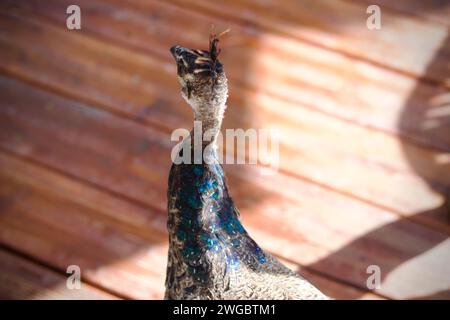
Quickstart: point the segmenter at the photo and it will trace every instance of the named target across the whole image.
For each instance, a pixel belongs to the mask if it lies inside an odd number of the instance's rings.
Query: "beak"
[[[187,49],[178,45],[177,45],[170,47],[170,51],[171,53],[175,59],[182,54],[183,54],[183,52],[187,51]]]

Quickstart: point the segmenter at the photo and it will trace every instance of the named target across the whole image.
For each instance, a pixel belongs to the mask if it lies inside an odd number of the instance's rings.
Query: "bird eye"
[[[178,56],[177,59],[177,63],[182,63],[186,69],[187,67],[188,69],[188,65],[183,56]]]

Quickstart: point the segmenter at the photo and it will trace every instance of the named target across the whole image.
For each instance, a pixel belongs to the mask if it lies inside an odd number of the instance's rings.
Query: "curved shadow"
[[[430,177],[430,172],[439,175],[439,173],[450,172],[450,159],[434,159],[424,162],[422,157],[418,157],[415,150],[408,145],[403,144],[404,155],[411,167],[428,185],[434,192],[443,198],[442,204],[433,208],[416,213],[375,229],[356,239],[325,258],[308,267],[325,272],[331,268],[341,270],[345,278],[359,287],[366,290],[367,266],[372,264],[377,265],[381,268],[381,286],[390,273],[406,262],[427,252],[450,238],[448,232],[450,225],[450,185],[440,184]],[[438,85],[424,81],[418,81],[415,88],[403,107],[398,123],[399,135],[415,140],[423,149],[432,146],[443,152],[450,152],[450,89],[446,88],[438,89]],[[416,223],[417,221],[429,223],[444,231],[435,233],[433,238],[416,239],[415,243],[408,243],[408,250],[389,252],[388,248],[397,247],[390,239],[398,239],[403,234],[406,240],[408,233],[415,234],[420,234],[422,227]],[[424,74],[423,79],[429,74],[435,74],[435,68],[447,68],[450,80],[450,61],[445,47],[449,47],[450,35],[443,42]],[[450,289],[417,298],[418,299],[450,299]],[[370,257],[370,261],[358,259],[364,256]],[[353,279],[365,279],[359,281],[355,283]],[[426,100],[428,104],[418,103]],[[381,251],[385,256],[380,259]],[[359,298],[358,294],[351,298]]]

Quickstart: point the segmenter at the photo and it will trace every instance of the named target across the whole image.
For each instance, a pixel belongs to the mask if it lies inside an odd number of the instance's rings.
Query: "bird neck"
[[[216,148],[217,137],[220,131],[225,109],[226,108],[225,104],[213,105],[215,104],[203,104],[194,109],[194,127],[192,132],[190,133],[201,134],[203,146],[212,145]]]

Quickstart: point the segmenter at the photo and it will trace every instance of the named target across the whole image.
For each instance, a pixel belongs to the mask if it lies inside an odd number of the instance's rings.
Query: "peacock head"
[[[194,49],[189,49],[176,45],[169,49],[176,61],[178,78],[181,86],[182,96],[193,109],[195,113],[199,112],[206,107],[211,108],[217,108],[224,107],[228,96],[227,78],[224,72],[223,66],[217,58],[219,52],[216,45],[218,41],[216,37],[212,37],[210,47],[210,51]]]

